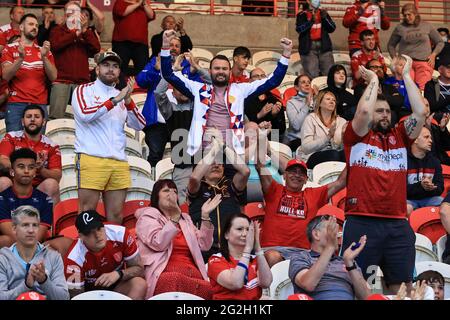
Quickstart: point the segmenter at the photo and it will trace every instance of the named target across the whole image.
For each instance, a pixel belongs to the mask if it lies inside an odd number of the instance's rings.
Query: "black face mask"
[[[366,3],[370,0],[360,0],[361,3]]]

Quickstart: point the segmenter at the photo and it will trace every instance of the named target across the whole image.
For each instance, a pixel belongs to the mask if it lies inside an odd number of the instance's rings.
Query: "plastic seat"
[[[156,11],[159,12],[171,12],[164,3],[158,3],[152,2],[151,4],[151,8]]]
[[[234,49],[226,49],[224,50],[219,51],[216,55],[223,55],[227,57],[232,64],[233,58],[233,53]]]
[[[171,158],[166,158],[161,160],[156,164],[155,169],[155,181],[159,180],[160,179],[171,179],[174,166],[174,165],[171,160]]]
[[[176,4],[170,4],[168,9],[174,11],[174,13],[179,14],[208,14],[210,10],[210,6],[208,5],[200,5],[192,3],[191,5],[187,4],[178,4],[174,3]]]
[[[4,135],[5,137],[6,132],[6,128],[5,119],[1,119],[0,122],[0,139],[3,139]]]
[[[127,194],[126,201],[135,200],[150,200],[151,196],[152,188],[153,190],[154,181],[144,177],[132,177],[131,182],[131,187],[127,189]]]
[[[198,64],[203,68],[209,69],[211,60],[215,57],[214,56],[209,50],[201,48],[198,48],[194,47],[191,51],[191,52],[194,56],[195,57],[199,59],[199,60]]]
[[[73,107],[70,104],[66,106],[66,108],[65,112],[64,117],[70,119],[74,119]]]
[[[151,297],[147,300],[204,300],[204,299],[198,296],[189,293],[181,292],[167,292],[165,293],[159,294]]]
[[[252,61],[254,66],[259,67],[259,65],[265,62],[269,61],[277,63],[281,56],[281,54],[277,52],[273,51],[266,50],[264,51],[255,52],[252,56]]]
[[[278,152],[284,155],[290,160],[292,157],[292,151],[290,147],[282,143],[281,143],[274,141],[269,141],[270,147],[276,152]]]
[[[314,78],[311,82],[311,86],[318,86],[316,87],[320,90],[319,91],[324,89],[327,88],[327,76],[321,76]]]
[[[415,233],[419,233],[424,235],[430,239],[432,243],[436,243],[440,237],[447,234],[441,222],[439,212],[439,207],[424,207],[414,210],[411,214],[409,221],[411,226]]]
[[[351,62],[351,59],[348,53],[333,53],[333,56],[335,64],[348,64],[348,66]]]
[[[46,130],[45,135],[53,140],[58,136],[76,135],[75,134],[75,121],[72,119],[67,119],[63,118],[65,119],[57,119],[48,121],[46,125]]]
[[[52,141],[57,144],[59,145],[61,155],[70,155],[74,154],[75,150],[75,145],[74,147],[75,139],[75,135],[58,135],[52,137]]]
[[[287,72],[285,72],[289,75],[292,75],[297,76],[301,74],[303,74],[304,70],[303,66],[301,62],[301,58],[299,53],[297,52],[296,52],[292,54],[291,55]]]
[[[286,260],[279,262],[272,266],[271,269],[273,280],[269,288],[269,293],[271,298],[275,300],[287,300],[288,296],[294,293],[292,282],[289,276],[289,268],[290,260]]]
[[[122,218],[123,216],[122,225],[124,226],[128,229],[130,230],[134,228],[135,228],[136,222],[137,220],[135,216],[135,213],[138,209],[148,207],[150,206],[150,201],[148,200],[132,200],[130,201],[126,201],[124,204],[122,212]]]
[[[313,169],[313,181],[321,185],[325,185],[329,183],[333,182],[337,180],[340,174],[344,169],[346,165],[344,162],[332,161],[329,161],[317,164]]]
[[[255,220],[259,220],[264,219],[265,213],[264,204],[261,202],[251,202],[246,205],[244,209],[244,212],[250,219]]]
[[[60,197],[61,201],[68,199],[74,199],[78,198],[78,192],[77,177],[75,173],[71,174],[64,174],[61,179],[59,184],[60,190]]]
[[[450,298],[450,266],[447,264],[439,262],[433,261],[429,261],[427,262],[416,262],[415,266],[416,270],[416,274],[419,275],[423,272],[430,270],[436,271],[440,273],[444,278],[445,282],[445,299],[446,299]]]
[[[142,147],[138,140],[132,139],[127,137],[126,139],[126,143],[125,152],[128,156],[135,156],[141,158],[142,158]]]
[[[291,88],[286,88],[283,94],[283,105],[286,106],[287,106],[287,102],[294,96],[297,95],[298,92],[296,88],[294,87],[289,87]]]
[[[131,96],[132,99],[138,108],[142,108],[144,106],[147,95],[147,93],[133,93]]]
[[[283,80],[281,84],[278,88],[279,89],[281,93],[283,93],[289,88],[294,86],[294,82],[297,77],[294,75],[286,75]]]
[[[436,243],[436,252],[438,257],[438,261],[442,262],[442,256],[445,250],[447,238],[447,235],[445,235],[440,238],[439,239]]]
[[[415,260],[416,262],[427,261],[438,261],[438,257],[437,256],[433,251],[433,245],[430,239],[423,235],[418,233],[416,233],[416,240],[415,244],[416,252],[416,256]]]
[[[132,177],[145,177],[151,180],[152,178],[152,171],[149,162],[139,157],[132,156],[128,156],[128,161],[130,168],[130,172]]]
[[[232,5],[234,6],[226,5],[228,6],[223,5],[219,5],[214,7],[214,14],[216,15],[220,15],[224,14],[229,15],[242,15],[241,6],[240,4],[238,5]]]
[[[347,192],[346,187],[335,194],[331,197],[331,204],[343,210],[345,210],[345,204]]]
[[[75,167],[76,169],[75,160],[75,154],[64,154],[61,156],[62,170],[62,175],[72,175],[76,174]]]
[[[345,218],[345,214],[343,210],[339,208],[329,204],[327,204],[320,208],[317,212],[317,216],[326,215],[330,215],[335,216],[338,224],[342,226],[344,224]]]
[[[94,291],[90,291],[82,293],[72,298],[71,300],[132,300],[130,297],[114,291],[104,290],[92,290]]]

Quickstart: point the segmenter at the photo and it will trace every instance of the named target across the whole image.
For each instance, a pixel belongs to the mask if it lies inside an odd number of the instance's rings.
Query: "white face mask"
[[[448,37],[446,36],[441,36],[441,37],[444,42],[444,43],[448,42]]]
[[[319,8],[320,4],[320,0],[311,0],[311,6],[316,9]]]

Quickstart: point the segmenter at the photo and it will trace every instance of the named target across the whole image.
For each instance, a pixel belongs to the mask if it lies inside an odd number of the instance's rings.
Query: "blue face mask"
[[[311,6],[316,9],[319,8],[320,4],[320,0],[311,0]]]

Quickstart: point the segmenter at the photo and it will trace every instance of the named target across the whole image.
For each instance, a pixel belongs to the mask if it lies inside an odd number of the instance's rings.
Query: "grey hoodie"
[[[22,293],[30,291],[36,291],[46,296],[48,300],[69,300],[70,298],[64,272],[64,265],[60,254],[52,249],[45,247],[30,261],[30,265],[44,261],[45,269],[48,279],[42,284],[35,283],[31,289],[26,286],[25,279],[27,273],[22,264],[12,251],[12,247],[0,249],[0,300],[14,300]]]

